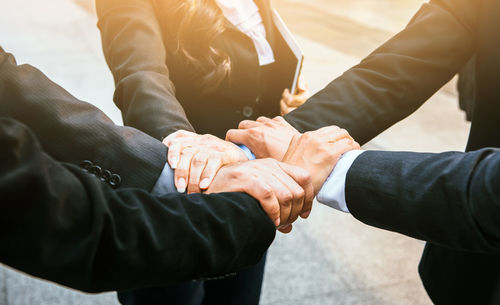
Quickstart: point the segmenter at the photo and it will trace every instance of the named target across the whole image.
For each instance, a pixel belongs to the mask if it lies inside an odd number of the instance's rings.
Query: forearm
[[[115,80],[116,88],[114,98],[115,103],[121,110],[125,124],[140,129],[156,138],[161,139],[174,131],[182,129],[192,131],[192,127],[187,119],[183,109],[175,97],[175,88],[169,77],[169,72],[166,62],[166,52],[162,36],[162,32],[156,16],[154,3],[148,0],[144,1],[130,0],[119,1],[113,0],[96,0],[97,12],[99,19],[98,25],[101,32],[103,49],[106,60]]]
[[[174,193],[163,197],[153,197],[143,190],[124,189],[115,192],[95,177],[74,166],[60,163],[43,153],[36,139],[30,131],[18,124],[7,125],[2,121],[3,130],[9,130],[0,136],[0,142],[3,148],[0,170],[2,200],[0,218],[0,238],[4,244],[0,249],[0,261],[22,271],[78,289],[91,292],[153,286],[232,272],[257,262],[273,240],[275,232],[274,226],[255,200],[245,194],[233,193],[227,194],[186,196]]]
[[[367,151],[358,157],[347,174],[346,187],[346,199],[348,207],[353,216],[370,225],[397,232],[445,246],[461,250],[490,253],[500,253],[500,227],[494,218],[500,211],[500,195],[497,186],[500,181],[500,151],[492,149],[485,149],[464,154],[456,152],[437,154],[432,154],[401,152],[385,152]]]
[[[135,129],[117,126],[101,111],[92,105],[78,100],[62,88],[48,79],[45,75],[38,70],[28,65],[17,65],[13,56],[0,49],[0,114],[5,117],[11,117],[27,125],[35,132],[45,151],[58,160],[78,165],[86,159],[101,167],[121,176],[122,186],[128,187],[132,186],[151,190],[157,179],[166,161],[166,147],[160,142]]]
[[[336,125],[346,129],[362,145],[384,130],[413,112],[452,77],[473,54],[475,45],[473,36],[476,26],[477,5],[474,1],[460,0],[446,0],[444,1],[432,1],[428,4],[424,4],[406,28],[372,53],[358,65],[349,70],[311,98],[302,106],[284,117],[285,119],[301,132],[311,130],[330,125]]]

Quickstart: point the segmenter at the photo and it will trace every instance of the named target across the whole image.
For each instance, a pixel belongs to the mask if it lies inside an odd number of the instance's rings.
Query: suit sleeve
[[[104,54],[109,67],[114,77],[116,86],[114,98],[115,103],[122,112],[123,119],[125,124],[139,129],[160,140],[176,130],[183,130],[194,131],[175,95],[175,88],[169,77],[169,72],[166,62],[166,52],[162,37],[161,29],[155,11],[155,5],[152,0],[96,0],[96,7],[99,20],[98,25],[101,35]]]
[[[45,151],[57,160],[75,164],[80,164],[83,160],[88,160],[103,168],[120,175],[121,179],[121,185],[127,187],[131,186],[151,190],[156,182],[166,162],[166,147],[160,142],[133,128],[117,126],[102,112],[92,105],[78,100],[62,88],[48,79],[43,73],[29,65],[17,65],[13,56],[0,49],[0,116],[10,117],[19,121],[30,127],[35,133]]]
[[[155,286],[207,276],[225,274],[257,263],[274,238],[275,228],[256,200],[247,195],[239,193],[227,193],[211,195],[184,195],[176,193],[161,197],[153,197],[144,190],[134,189],[112,190],[98,179],[73,165],[56,161],[44,152],[33,132],[16,120],[0,118],[0,193],[2,197],[0,204],[0,262],[33,275],[84,291],[95,292]]]
[[[309,99],[307,103],[284,117],[300,131],[314,130],[329,125],[343,126],[362,145],[398,121],[409,115],[420,107],[428,98],[453,77],[472,55],[475,49],[475,37],[478,9],[480,1],[462,0],[433,0],[422,6],[405,29],[377,49],[360,63],[347,71]]]
[[[438,154],[424,153],[366,151],[357,158],[347,173],[346,184],[346,199],[349,210],[354,217],[367,224],[396,232],[454,249],[482,253],[500,254],[500,224],[497,219],[500,214],[500,150],[491,148],[466,153],[452,152]]]

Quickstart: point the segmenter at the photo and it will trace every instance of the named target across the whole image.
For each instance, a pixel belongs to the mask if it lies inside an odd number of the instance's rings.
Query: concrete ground
[[[261,301],[262,305],[391,304],[405,304],[422,305],[431,303],[426,294],[417,275],[417,266],[424,243],[401,235],[365,226],[350,216],[317,204],[308,221],[299,221],[290,235],[278,235],[274,244],[270,247]],[[49,1],[23,0],[12,1],[2,0],[0,15],[0,45],[6,50],[15,54],[19,62],[32,64],[40,69],[56,82],[80,99],[94,103],[103,110],[117,123],[121,123],[119,112],[112,103],[113,81],[104,61],[100,46],[100,39],[90,0],[53,0]],[[320,89],[404,26],[422,2],[418,0],[353,0],[349,1],[331,0],[300,1],[295,0],[273,0],[274,4],[297,37],[305,52],[304,74],[313,92]],[[366,145],[365,149],[433,151],[462,150],[465,145],[469,125],[463,120],[464,116],[457,108],[456,94],[452,82],[435,95],[415,113]],[[94,295],[84,294],[30,277],[6,267],[0,267],[0,305],[117,304],[113,293]]]

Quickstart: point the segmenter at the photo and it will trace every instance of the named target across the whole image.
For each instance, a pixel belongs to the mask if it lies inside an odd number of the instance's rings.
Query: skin
[[[300,133],[281,117],[276,117],[272,119],[264,117],[260,117],[255,121],[246,120],[241,122],[239,125],[239,129],[232,129],[227,132],[226,136],[226,140],[231,142],[238,143],[245,145],[254,153],[257,158],[272,158],[278,160],[282,160],[293,137]]]
[[[318,193],[338,161],[343,154],[351,150],[360,149],[359,144],[353,140],[347,131],[336,126],[329,126],[318,130],[297,135],[293,137],[286,153],[283,159],[285,163],[296,165],[307,170],[311,176],[315,195]]]
[[[282,116],[294,110],[298,107],[305,103],[309,96],[308,90],[308,86],[304,79],[302,75],[300,75],[297,84],[297,92],[294,94],[291,93],[289,89],[285,89],[282,95],[280,102],[280,112]]]
[[[223,166],[219,171],[206,192],[206,194],[224,192],[245,192],[258,200],[264,210],[280,231],[284,233],[289,233],[292,229],[292,223],[297,219],[299,215],[309,215],[311,209],[314,196],[314,189],[308,172],[299,167],[279,162],[273,159],[260,159],[251,161],[241,162]]]
[[[193,193],[199,193],[203,190],[206,190],[211,183],[217,172],[222,166],[233,163],[243,161],[247,161],[248,159],[242,150],[234,144],[223,140],[211,135],[201,135],[191,132],[180,130],[166,137],[163,142],[169,149],[167,158],[170,165],[175,171],[174,182],[179,192],[183,193],[187,190],[188,194]]]

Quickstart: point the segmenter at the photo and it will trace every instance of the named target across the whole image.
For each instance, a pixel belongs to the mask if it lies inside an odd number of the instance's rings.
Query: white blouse
[[[242,32],[251,38],[258,54],[259,64],[262,66],[273,63],[275,60],[272,48],[266,38],[266,32],[261,15],[257,6],[253,0],[216,0],[224,15],[230,22]]]

